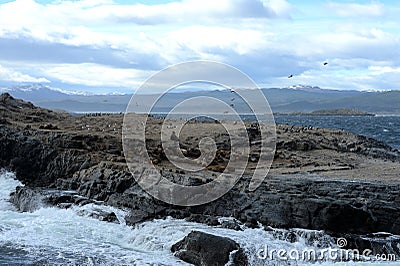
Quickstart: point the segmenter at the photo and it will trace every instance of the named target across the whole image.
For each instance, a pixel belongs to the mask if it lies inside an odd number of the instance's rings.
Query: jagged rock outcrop
[[[49,190],[50,189],[23,187],[19,186],[10,196],[10,202],[14,204],[18,211],[25,212],[32,212],[44,207],[51,206],[55,206],[66,209],[70,208],[73,206],[84,206],[90,204],[92,208],[77,210],[77,214],[90,217],[108,222],[119,223],[117,216],[113,211],[105,210],[102,202],[93,200],[79,195],[73,191]]]

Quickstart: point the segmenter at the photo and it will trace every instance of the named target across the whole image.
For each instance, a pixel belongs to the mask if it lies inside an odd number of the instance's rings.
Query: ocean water
[[[275,119],[276,123],[281,124],[304,126],[309,126],[321,128],[327,128],[340,129],[373,138],[384,142],[400,151],[400,116],[321,116],[299,115],[275,115]]]
[[[9,194],[20,184],[12,173],[1,171],[0,176],[0,265],[189,265],[174,257],[170,250],[171,246],[193,230],[199,230],[217,235],[226,236],[238,242],[245,250],[251,265],[312,265],[315,261],[287,259],[283,260],[273,256],[264,258],[260,249],[269,251],[283,249],[288,251],[310,249],[320,252],[329,247],[338,249],[335,240],[321,231],[297,229],[285,230],[271,228],[267,231],[261,228],[253,229],[243,227],[243,231],[237,231],[169,218],[145,222],[134,227],[126,226],[124,222],[125,211],[114,209],[121,224],[103,222],[89,217],[78,215],[82,210],[80,206],[69,209],[62,209],[51,207],[43,207],[31,213],[18,213],[9,201]],[[320,265],[330,265],[334,262],[338,265],[371,265],[371,262],[358,262],[342,258],[334,260],[326,256],[321,256]],[[85,211],[90,211],[90,206],[85,206]],[[377,260],[373,264],[380,264]],[[391,265],[398,265],[395,261]]]

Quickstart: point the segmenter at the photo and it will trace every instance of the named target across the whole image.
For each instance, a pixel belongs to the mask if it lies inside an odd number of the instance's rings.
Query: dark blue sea
[[[284,124],[302,126],[309,126],[321,128],[325,128],[340,129],[362,135],[376,139],[384,142],[396,149],[400,150],[400,116],[326,116],[304,115],[275,115],[275,122],[278,124]]]

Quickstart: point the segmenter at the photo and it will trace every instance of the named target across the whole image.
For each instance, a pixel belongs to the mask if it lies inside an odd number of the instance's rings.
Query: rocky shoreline
[[[276,153],[269,175],[256,191],[248,191],[249,178],[243,177],[232,190],[216,201],[203,205],[191,207],[174,206],[156,200],[141,189],[127,168],[122,149],[121,133],[123,116],[120,114],[73,116],[36,107],[29,103],[14,99],[9,94],[2,94],[0,98],[0,167],[12,170],[25,186],[18,189],[12,196],[12,201],[22,212],[36,208],[28,205],[33,197],[41,197],[49,204],[67,208],[73,204],[86,204],[100,201],[107,205],[130,210],[125,222],[129,225],[156,218],[172,217],[240,230],[240,226],[234,223],[220,224],[218,217],[234,217],[238,223],[251,227],[301,228],[323,230],[335,237],[345,237],[349,239],[349,248],[371,247],[376,252],[382,251],[383,246],[390,246],[395,253],[400,255],[396,241],[377,243],[365,240],[365,236],[381,232],[400,235],[400,184],[398,180],[400,171],[400,152],[379,141],[343,131],[278,125]],[[160,171],[167,172],[171,178],[194,184],[205,181],[173,168],[157,150],[159,143],[154,135],[154,140],[150,141],[150,156],[156,159]],[[222,144],[219,154],[221,165],[216,164],[207,172],[211,176],[219,170],[227,156]],[[115,223],[115,213],[98,213],[96,218]],[[195,154],[197,146],[186,140],[184,149]],[[247,124],[250,137],[255,125]],[[160,121],[152,117],[149,121],[157,126]],[[76,191],[69,194],[64,191]],[[204,123],[205,131],[208,123]]]

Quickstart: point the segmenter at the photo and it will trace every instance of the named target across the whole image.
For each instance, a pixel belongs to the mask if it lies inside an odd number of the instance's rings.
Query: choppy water
[[[0,265],[188,265],[173,256],[170,250],[172,245],[193,230],[199,230],[210,233],[229,237],[239,243],[246,251],[252,265],[303,265],[305,261],[298,263],[293,260],[284,261],[276,259],[257,259],[257,252],[267,244],[269,250],[273,249],[300,250],[307,248],[318,250],[328,247],[337,248],[333,239],[321,231],[305,230],[300,229],[286,230],[272,229],[268,231],[261,229],[252,229],[246,228],[242,231],[237,231],[221,228],[211,227],[204,225],[170,218],[142,223],[134,228],[126,226],[124,222],[125,211],[114,209],[121,223],[117,224],[104,222],[76,214],[81,210],[79,206],[71,209],[63,209],[44,207],[32,213],[19,213],[8,201],[10,192],[14,190],[20,183],[14,179],[14,174],[2,171],[0,175]],[[335,263],[339,265],[364,264],[348,261]],[[324,265],[329,265],[333,262],[325,257]]]
[[[293,115],[276,115],[275,118],[276,123],[303,126],[310,126],[322,128],[331,128],[340,129],[373,138],[382,141],[399,150],[400,150],[400,116],[327,116]]]

